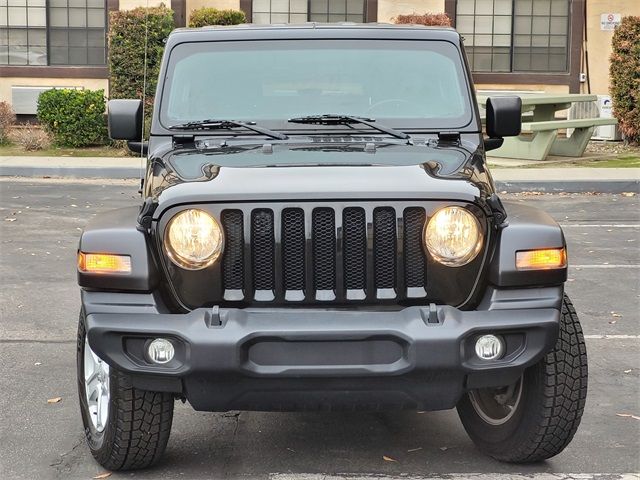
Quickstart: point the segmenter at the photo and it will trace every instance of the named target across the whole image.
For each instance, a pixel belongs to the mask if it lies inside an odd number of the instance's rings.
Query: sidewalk
[[[585,167],[567,168],[491,168],[498,191],[519,192],[527,191],[550,192],[594,192],[605,193],[640,192],[640,168],[589,168]],[[107,157],[44,157],[6,156],[0,158],[0,176],[47,177],[133,179],[139,179],[144,163],[140,158],[130,157],[111,158]]]

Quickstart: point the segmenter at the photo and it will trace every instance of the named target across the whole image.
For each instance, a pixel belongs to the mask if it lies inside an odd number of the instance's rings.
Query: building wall
[[[15,77],[5,77],[0,82],[0,101],[12,102],[12,98],[11,87],[82,87],[94,90],[99,89],[103,89],[108,97],[108,79],[61,78]]]
[[[640,16],[640,0],[587,0],[587,48],[589,63],[589,74],[592,94],[607,94],[609,87],[609,58],[612,52],[611,41],[614,31],[601,31],[600,22],[601,14],[608,13],[619,13],[625,16],[631,15]],[[582,86],[586,93],[586,84]]]

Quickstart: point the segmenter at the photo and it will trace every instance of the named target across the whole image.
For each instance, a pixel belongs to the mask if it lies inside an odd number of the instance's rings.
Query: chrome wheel
[[[85,337],[84,358],[84,367],[85,393],[87,401],[89,416],[94,427],[98,432],[102,432],[106,425],[108,417],[110,396],[109,383],[109,365],[100,359],[91,349]]]
[[[470,391],[468,395],[471,404],[478,415],[483,421],[491,425],[502,425],[512,418],[518,407],[522,398],[523,380],[521,376],[518,381],[511,385],[504,387],[479,389]]]

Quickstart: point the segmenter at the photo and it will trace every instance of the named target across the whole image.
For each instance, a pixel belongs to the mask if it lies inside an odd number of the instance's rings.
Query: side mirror
[[[518,136],[521,132],[521,101],[520,97],[514,96],[507,96],[503,97],[491,97],[487,99],[486,106],[486,132],[489,137],[484,140],[485,151],[495,150],[503,145],[503,137],[512,136]]]
[[[127,146],[130,151],[134,153],[140,154],[146,156],[148,153],[148,147],[149,145],[147,141],[127,141]]]
[[[141,141],[142,125],[143,120],[142,115],[142,104],[141,100],[129,99],[117,99],[108,101],[108,129],[110,138],[117,140]]]

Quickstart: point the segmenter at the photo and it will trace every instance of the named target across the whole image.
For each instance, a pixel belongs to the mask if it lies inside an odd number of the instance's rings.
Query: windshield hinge
[[[495,193],[488,197],[486,201],[492,212],[495,220],[495,226],[499,229],[503,228],[507,226],[507,213],[501,200],[499,196]]]
[[[145,232],[150,230],[152,222],[152,217],[154,212],[158,205],[158,203],[154,202],[153,197],[147,197],[144,201],[137,219],[138,230]]]
[[[443,132],[438,132],[438,138],[439,142],[456,143],[460,142],[460,134],[459,132],[451,131],[445,131]]]

